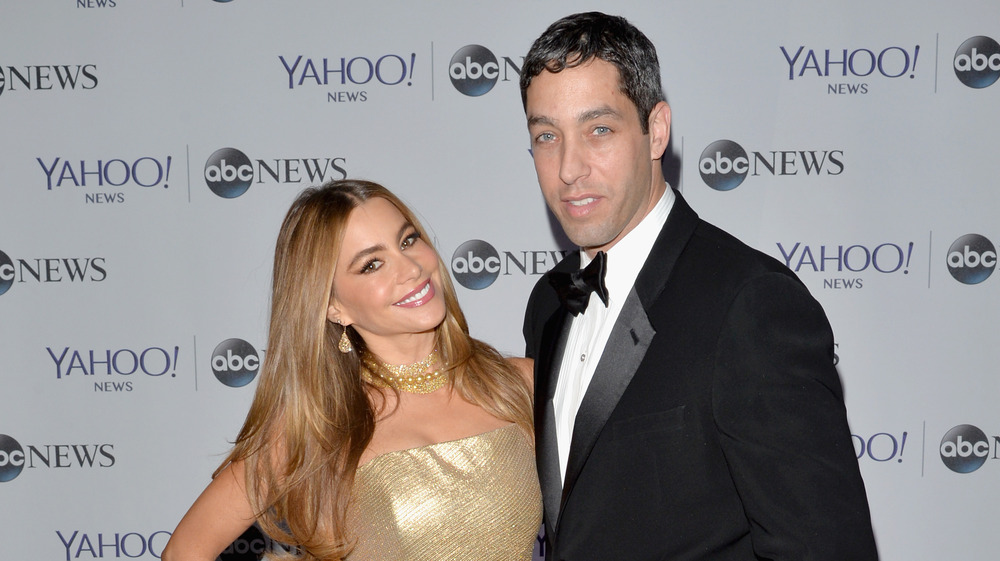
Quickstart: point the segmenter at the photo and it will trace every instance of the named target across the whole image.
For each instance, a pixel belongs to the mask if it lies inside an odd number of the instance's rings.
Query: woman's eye
[[[414,245],[418,242],[421,237],[418,232],[414,232],[404,238],[401,244],[401,248],[405,249]]]
[[[372,259],[364,264],[361,269],[361,272],[364,274],[374,272],[382,266],[382,261],[377,259]]]

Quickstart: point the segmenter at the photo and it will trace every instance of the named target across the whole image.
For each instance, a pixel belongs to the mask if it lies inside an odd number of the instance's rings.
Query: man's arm
[[[810,560],[849,561],[877,559],[867,500],[847,422],[842,387],[832,360],[833,336],[822,308],[794,277],[771,272],[748,281],[734,298],[720,337],[713,392],[713,407],[727,461],[750,523],[753,546],[757,554],[766,559],[803,561]]]

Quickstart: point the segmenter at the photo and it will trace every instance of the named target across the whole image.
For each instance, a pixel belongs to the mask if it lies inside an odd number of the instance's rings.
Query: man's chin
[[[600,225],[582,223],[579,221],[574,221],[570,224],[565,221],[560,223],[564,233],[569,240],[574,244],[582,248],[601,247],[607,243],[603,236],[597,235],[596,228]]]

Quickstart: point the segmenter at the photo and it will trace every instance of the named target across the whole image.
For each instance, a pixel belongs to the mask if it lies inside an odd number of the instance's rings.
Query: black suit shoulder
[[[526,356],[533,359],[538,359],[537,346],[541,337],[542,328],[547,320],[557,311],[560,305],[555,291],[549,281],[552,272],[568,272],[579,268],[580,259],[578,251],[572,251],[552,269],[541,276],[532,289],[526,306],[522,330],[526,346]]]
[[[685,253],[687,259],[697,259],[708,265],[707,269],[716,271],[716,274],[730,276],[736,279],[771,273],[779,273],[797,279],[793,272],[776,259],[748,245],[729,233],[710,223],[700,220],[692,237],[690,251]]]

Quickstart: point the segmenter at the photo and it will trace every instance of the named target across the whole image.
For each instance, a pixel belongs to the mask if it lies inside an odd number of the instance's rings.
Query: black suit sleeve
[[[751,525],[751,538],[756,555],[764,559],[806,561],[849,561],[877,559],[866,496],[846,419],[842,388],[833,361],[833,337],[823,310],[796,279],[781,273],[767,273],[747,281],[734,298],[719,340],[713,387],[713,410],[728,466]]]

